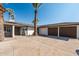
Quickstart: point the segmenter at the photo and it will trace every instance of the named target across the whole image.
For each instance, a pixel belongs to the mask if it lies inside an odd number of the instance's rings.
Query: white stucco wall
[[[44,28],[39,28],[39,34],[42,35],[48,35],[48,28],[46,27]]]
[[[77,37],[79,40],[79,25],[77,25]]]
[[[35,30],[28,30],[28,35],[33,35],[34,31]]]
[[[27,27],[29,28],[25,31],[25,35],[33,35],[34,31],[34,29],[30,27]]]

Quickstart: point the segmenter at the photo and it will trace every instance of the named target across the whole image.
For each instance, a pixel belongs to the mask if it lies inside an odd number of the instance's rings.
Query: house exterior
[[[28,24],[24,24],[16,22],[5,21],[4,24],[4,33],[5,37],[9,37],[22,36],[33,35],[34,32],[33,25]]]
[[[79,40],[79,22],[63,22],[65,23],[61,23],[51,24],[39,26],[38,30],[39,28],[39,33],[40,35],[44,35],[49,36],[47,35],[51,36],[64,37],[78,38]]]
[[[77,38],[79,39],[79,22],[66,22],[62,23],[58,23],[54,24],[43,25],[38,27],[38,31],[39,35],[51,36],[64,37]],[[24,24],[16,22],[13,22],[7,21],[5,22],[4,23],[4,31],[5,37],[9,37],[22,36],[33,35],[34,33],[34,26],[30,24]]]

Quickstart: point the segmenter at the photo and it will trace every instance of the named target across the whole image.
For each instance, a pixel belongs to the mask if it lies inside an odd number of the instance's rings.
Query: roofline
[[[44,27],[55,26],[61,26],[65,25],[63,26],[70,25],[79,25],[79,22],[60,22],[62,23],[57,23],[44,25],[39,26],[40,29],[40,27]]]
[[[10,25],[17,25],[24,26],[35,27],[31,24],[27,24],[23,23],[15,22],[4,21],[4,25],[7,25],[5,24]]]

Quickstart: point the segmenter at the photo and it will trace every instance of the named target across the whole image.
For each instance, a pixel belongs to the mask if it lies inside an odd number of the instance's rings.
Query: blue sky
[[[51,4],[44,3],[46,4],[42,4],[38,10],[38,17],[39,21],[38,25],[50,24],[62,22],[79,22],[79,4],[74,3],[72,4],[64,3],[66,4],[62,3],[64,4],[58,3],[49,3]],[[16,22],[28,23],[32,23],[32,22],[34,18],[34,9],[31,3],[27,3],[23,4],[25,3],[20,3],[14,4],[16,3],[10,4],[12,3],[8,4],[4,4],[2,5],[6,8],[12,8],[14,10],[15,14],[15,18]],[[9,18],[8,12],[5,12],[4,15],[4,20],[8,20],[9,19],[8,16]]]

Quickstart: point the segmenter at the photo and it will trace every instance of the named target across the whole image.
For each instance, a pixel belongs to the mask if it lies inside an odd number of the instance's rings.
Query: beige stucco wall
[[[77,25],[77,39],[79,39],[79,25]]]
[[[48,28],[46,27],[42,28],[39,28],[39,34],[42,35],[48,35]]]
[[[4,19],[3,19],[4,7],[3,9],[1,2],[0,4],[0,41],[4,40]]]

